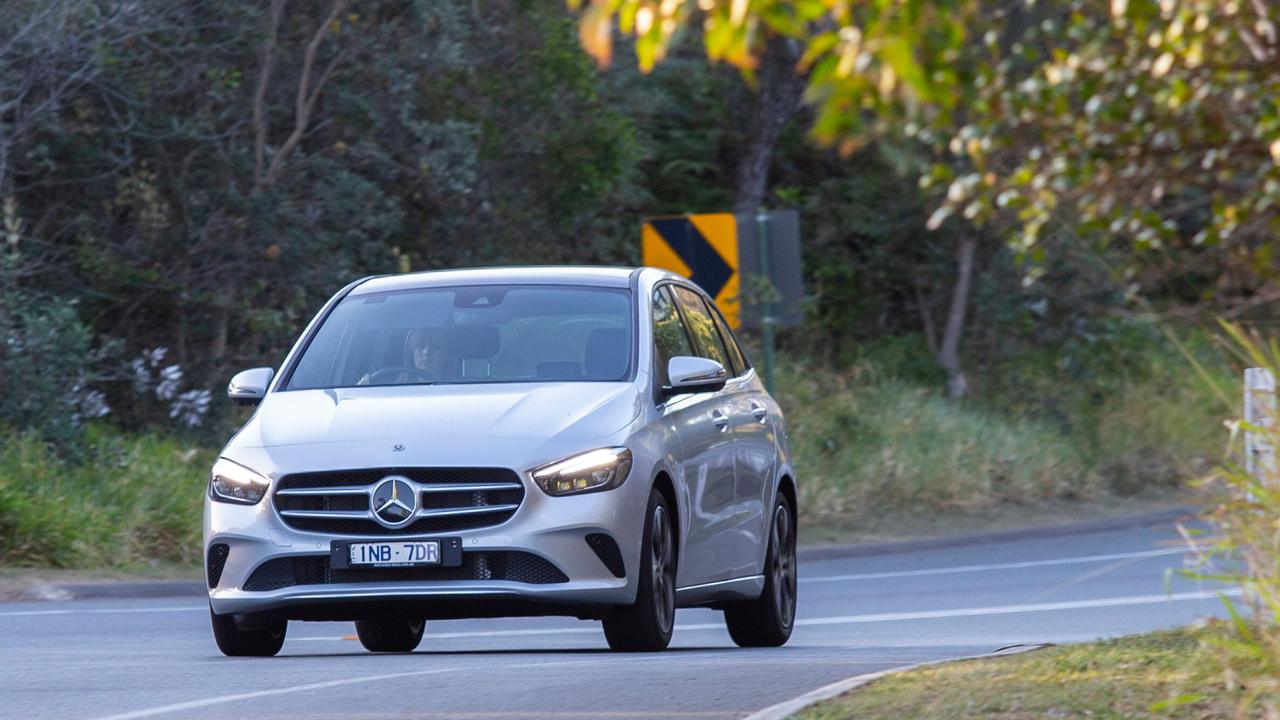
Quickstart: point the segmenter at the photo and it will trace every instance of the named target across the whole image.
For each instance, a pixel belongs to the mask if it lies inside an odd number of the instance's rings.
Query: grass
[[[796,716],[801,720],[815,720],[932,718],[938,720],[1064,718],[1177,718],[1195,719],[1234,718],[1245,689],[1222,673],[1213,639],[1222,631],[1217,626],[1152,633],[1092,643],[1055,647],[1013,656],[944,664],[893,675],[808,709]],[[1264,717],[1261,707],[1245,711],[1243,717]]]
[[[58,458],[47,445],[25,435],[9,435],[0,446],[0,564],[7,567],[120,568],[157,563],[191,565],[200,562],[200,508],[213,453],[152,435],[126,436],[102,426],[87,429],[81,457],[74,461]]]
[[[903,370],[893,347],[887,354],[871,348],[863,359],[840,372],[813,361],[783,359],[777,377],[778,397],[789,420],[792,449],[801,483],[801,512],[811,524],[855,527],[885,513],[973,514],[1007,506],[1026,506],[1049,501],[1096,501],[1155,492],[1168,495],[1188,479],[1203,474],[1222,453],[1222,420],[1232,415],[1207,384],[1178,359],[1155,347],[1128,362],[1127,370],[1078,377],[1049,362],[1030,358],[1018,371],[1022,377],[1010,380],[1008,371],[990,370],[975,387],[973,396],[957,404],[942,397],[939,383],[923,383],[918,370]],[[1221,362],[1212,369],[1229,386],[1231,369]]]

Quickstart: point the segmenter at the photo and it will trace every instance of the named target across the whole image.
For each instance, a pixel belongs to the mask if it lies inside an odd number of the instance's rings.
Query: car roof
[[[350,294],[355,295],[422,288],[466,285],[515,284],[577,285],[624,288],[628,287],[631,276],[638,269],[629,267],[576,266],[523,266],[440,270],[369,278],[357,285]]]

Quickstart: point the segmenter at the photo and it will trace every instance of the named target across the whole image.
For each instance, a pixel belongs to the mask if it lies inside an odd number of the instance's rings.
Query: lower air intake
[[[206,565],[207,575],[207,583],[209,588],[215,588],[218,584],[222,575],[229,552],[229,546],[224,543],[215,543],[210,546],[208,550]]]
[[[552,563],[532,553],[512,551],[464,552],[462,565],[455,567],[438,567],[343,569],[331,568],[329,555],[278,558],[267,561],[254,570],[242,588],[246,591],[271,591],[298,585],[318,585],[348,583],[382,583],[463,580],[498,580],[534,584],[551,584],[568,582],[568,577]]]
[[[609,535],[602,533],[591,533],[586,536],[585,540],[608,570],[617,578],[623,578],[625,574],[625,568],[620,550],[615,540]]]

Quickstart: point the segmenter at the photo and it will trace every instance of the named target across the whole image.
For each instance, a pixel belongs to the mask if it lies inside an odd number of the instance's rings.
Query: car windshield
[[[330,313],[303,352],[286,386],[290,390],[406,384],[590,381],[625,381],[631,373],[632,344],[630,292],[618,289],[557,286],[491,285],[418,289],[346,296]]]

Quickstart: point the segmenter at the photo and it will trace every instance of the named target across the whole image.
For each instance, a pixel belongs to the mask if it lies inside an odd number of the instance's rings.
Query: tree
[[[752,76],[771,38],[792,37],[807,48],[797,67],[810,73],[806,95],[816,112],[814,137],[848,151],[885,136],[911,144],[925,160],[921,184],[939,197],[928,224],[936,228],[952,216],[1008,233],[1010,244],[1026,259],[1042,261],[1050,234],[1091,247],[1138,291],[1157,292],[1175,301],[1196,302],[1210,297],[1252,304],[1280,299],[1272,280],[1276,261],[1270,236],[1279,225],[1276,208],[1280,195],[1280,104],[1276,104],[1279,6],[1257,0],[1224,3],[1213,0],[1079,0],[1022,5],[974,0],[906,0],[888,3],[793,0],[675,0],[658,4],[637,0],[593,0],[580,11],[584,47],[602,63],[609,60],[614,26],[634,38],[641,68],[653,67],[682,27],[701,26],[709,59],[728,61]],[[976,237],[957,248],[956,300],[964,296],[968,263]],[[963,305],[953,304],[949,317],[963,319]],[[1034,281],[1039,269],[1028,264],[1028,278]]]
[[[151,348],[169,347],[169,360],[216,389],[236,367],[276,361],[325,297],[355,277],[411,269],[528,261],[625,262],[629,256],[623,228],[638,154],[631,121],[610,107],[603,80],[577,45],[574,22],[561,7],[503,1],[472,5],[438,0],[273,0],[259,4],[230,2],[102,3],[97,0],[19,0],[0,4],[0,197],[23,228],[23,262],[0,273],[64,301],[91,338],[123,338],[126,357]],[[130,425],[127,381],[107,387],[113,416]]]

